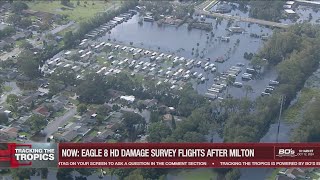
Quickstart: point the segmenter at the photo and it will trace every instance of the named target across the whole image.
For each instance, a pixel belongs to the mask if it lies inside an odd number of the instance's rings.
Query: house
[[[230,13],[232,9],[233,8],[229,5],[225,3],[222,3],[218,5],[216,9],[216,12],[219,13]]]
[[[61,95],[57,95],[59,96],[55,96],[51,99],[55,102],[58,103],[62,103],[64,106],[68,104],[69,102],[69,101],[68,97]]]
[[[33,110],[33,113],[47,117],[51,116],[50,115],[49,109],[47,107],[43,106],[39,106],[37,109]]]
[[[53,111],[56,112],[57,112],[63,109],[64,108],[64,104],[60,102],[54,102],[52,105]]]
[[[171,122],[173,118],[174,117],[170,114],[166,114],[164,115],[163,116],[163,121],[166,122],[170,121],[170,124]]]
[[[74,126],[74,130],[76,130],[78,134],[78,135],[82,136],[82,137],[87,135],[92,129],[90,127],[83,125],[79,125],[75,127]]]
[[[295,179],[300,178],[305,179],[307,177],[306,174],[302,169],[298,168],[290,168],[289,170],[288,168],[285,172],[285,175],[290,178]]]
[[[143,104],[148,108],[149,108],[153,107],[157,105],[158,101],[157,99],[147,99],[143,101]]]
[[[59,134],[58,137],[54,137],[61,141],[64,141],[69,142],[76,138],[78,136],[78,132],[75,130],[69,130],[71,131],[67,131],[61,134],[59,138]]]
[[[88,115],[88,113],[84,115],[83,115],[80,120],[80,123],[89,125],[93,125],[97,123],[97,122],[96,118],[91,118],[91,115]]]
[[[135,101],[135,97],[131,95],[132,96],[128,96],[126,95],[124,96],[120,96],[120,99],[127,101],[129,103],[133,103]]]
[[[6,127],[8,128],[4,128],[0,130],[0,134],[4,134],[10,139],[15,139],[18,135],[18,133],[19,129],[14,127]]]
[[[6,46],[10,46],[13,44],[9,42],[4,40],[1,40],[0,43],[0,49],[5,49]]]
[[[275,180],[293,180],[293,178],[287,177],[289,176],[281,175],[277,175],[275,178]]]
[[[11,38],[15,41],[16,41],[27,38],[31,37],[32,33],[31,31],[27,31],[25,32],[21,32],[17,33],[13,36]]]
[[[32,93],[27,96],[22,97],[24,98],[20,98],[21,100],[20,99],[20,104],[26,106],[30,106],[32,102],[36,102],[36,101],[38,98],[40,94],[41,93],[37,91],[33,93]]]

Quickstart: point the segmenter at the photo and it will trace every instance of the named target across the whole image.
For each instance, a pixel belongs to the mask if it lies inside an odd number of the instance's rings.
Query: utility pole
[[[276,141],[278,144],[278,140],[280,129],[280,124],[282,112],[283,104],[285,98],[282,94],[280,101],[280,109],[278,121],[278,127],[277,132]]]

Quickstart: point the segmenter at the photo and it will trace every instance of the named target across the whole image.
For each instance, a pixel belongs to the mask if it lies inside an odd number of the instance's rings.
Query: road
[[[269,21],[258,19],[252,18],[248,18],[237,16],[230,15],[226,14],[217,13],[208,11],[209,7],[211,7],[219,1],[207,1],[202,4],[200,4],[197,8],[196,6],[195,12],[199,14],[205,15],[210,17],[219,17],[227,19],[232,19],[232,20],[248,22],[257,24],[264,25],[272,27],[284,28],[288,28],[289,26],[288,24],[280,23]]]
[[[4,52],[4,53],[0,55],[0,60],[4,61],[13,56],[16,56],[20,54],[21,53],[21,49],[17,47],[12,50],[13,51],[8,52]]]
[[[52,34],[55,34],[60,32],[61,31],[62,31],[67,28],[74,25],[76,23],[73,21],[71,21],[67,24],[59,26],[49,32]]]
[[[71,107],[63,116],[59,117],[57,117],[47,125],[45,129],[44,128],[44,133],[46,133],[46,137],[45,140],[55,132],[59,129],[58,128],[64,124],[71,118],[75,115],[76,115],[77,111],[75,106]]]

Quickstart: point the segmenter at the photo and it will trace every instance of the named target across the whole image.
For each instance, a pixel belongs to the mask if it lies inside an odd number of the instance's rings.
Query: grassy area
[[[117,143],[118,141],[114,139],[110,139],[106,142],[111,143]]]
[[[29,133],[25,132],[19,132],[18,135],[25,135],[26,137],[30,137],[31,135]]]
[[[96,130],[92,130],[89,135],[90,136],[97,136],[98,131]]]
[[[6,92],[8,92],[12,91],[12,87],[10,86],[3,86],[3,90]]]
[[[278,173],[280,169],[275,169],[272,173],[267,179],[268,180],[275,180],[277,175],[278,175]]]
[[[55,113],[54,113],[53,117],[59,117],[63,116],[66,112],[68,110],[65,109],[63,109],[59,111]]]
[[[77,105],[79,104],[79,101],[75,99],[70,98],[69,100],[72,104]]]
[[[61,1],[35,1],[29,2],[27,3],[30,8],[31,9],[37,11],[49,12],[50,13],[64,15],[68,16],[68,18],[77,22],[79,22],[87,20],[93,17],[94,17],[95,14],[103,12],[114,6],[118,6],[116,5],[120,2],[118,1],[114,1],[110,2],[94,0],[92,1],[87,1],[87,4],[85,4],[85,1],[79,1],[81,4],[77,5],[77,1],[70,1],[73,5],[73,7],[71,7],[65,6],[61,4]]]
[[[110,63],[107,59],[107,55],[101,55],[103,56],[98,56],[96,59],[98,64],[106,67],[110,66]]]
[[[305,105],[314,97],[320,97],[320,92],[318,89],[312,88],[303,88],[299,97],[298,98],[297,102],[295,104],[285,111],[284,115],[284,119],[288,122],[296,122],[298,119],[299,121],[299,114],[300,114],[303,107]]]
[[[177,178],[175,179],[192,180],[196,179],[199,180],[203,180],[216,179],[217,177],[217,173],[216,173],[211,169],[186,169],[173,174],[171,174]]]
[[[73,142],[78,142],[83,138],[80,136],[78,136],[71,141]]]

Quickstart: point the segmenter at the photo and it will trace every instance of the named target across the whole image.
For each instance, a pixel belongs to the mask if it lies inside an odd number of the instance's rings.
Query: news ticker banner
[[[28,144],[6,143],[0,143],[0,168],[9,168],[31,167],[35,168],[44,167],[77,168],[180,168],[216,168],[255,167],[320,167],[320,144],[310,143],[305,144],[291,143],[208,143],[61,143],[57,144],[47,143],[34,143]]]

